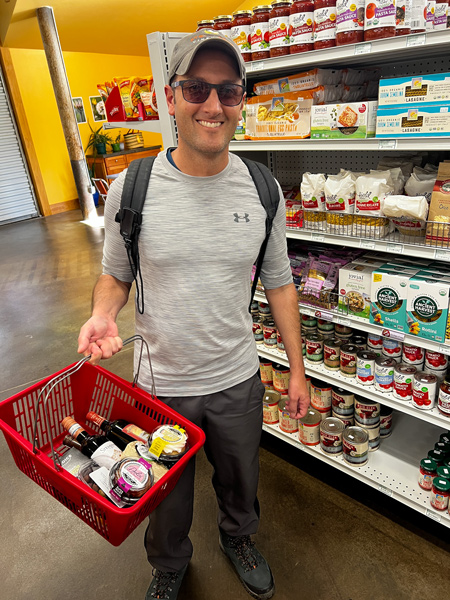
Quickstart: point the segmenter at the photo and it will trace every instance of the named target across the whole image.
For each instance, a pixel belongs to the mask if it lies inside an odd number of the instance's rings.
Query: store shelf
[[[110,129],[122,128],[155,133],[161,133],[161,126],[159,120],[149,120],[147,121],[137,121],[113,122],[108,122],[103,124],[103,129],[107,130]]]
[[[442,57],[450,52],[450,30],[443,30],[429,33],[395,37],[375,41],[336,47],[280,57],[267,59],[262,61],[255,61],[247,64],[247,74],[249,78],[263,77],[269,75],[277,76],[288,71],[293,72],[315,67],[336,65],[348,67],[358,64],[371,65],[376,65],[401,62],[403,59],[410,58],[413,52],[423,58]]]
[[[319,446],[309,447],[302,445],[296,434],[287,434],[281,431],[277,425],[262,425],[265,431],[300,450],[365,483],[377,490],[410,507],[445,526],[450,528],[450,517],[448,513],[435,510],[430,503],[430,494],[420,488],[417,482],[420,460],[426,456],[429,449],[433,448],[441,431],[433,425],[425,425],[406,415],[394,415],[393,424],[393,433],[389,438],[381,440],[380,449],[369,453],[369,459],[367,464],[361,467],[353,467],[348,465],[341,456],[335,457],[327,455],[321,451]],[[410,444],[413,439],[415,444]]]
[[[325,140],[317,139],[279,140],[255,140],[233,141],[230,144],[230,150],[235,151],[276,151],[280,150],[289,151],[316,151],[320,150],[327,151],[337,150],[342,151],[409,151],[417,151],[417,149],[433,151],[442,150],[449,150],[450,144],[450,137],[437,137],[433,138],[427,137],[422,138],[394,139],[368,138],[370,139],[347,139]]]
[[[333,385],[336,385],[365,398],[383,404],[424,422],[443,428],[450,428],[450,419],[440,414],[437,408],[429,410],[421,410],[414,407],[411,402],[406,402],[398,400],[394,397],[392,393],[383,393],[376,390],[374,386],[364,386],[358,383],[356,378],[349,378],[344,376],[338,371],[331,371],[326,369],[323,364],[314,364],[304,360],[306,374],[319,379]],[[289,366],[289,362],[286,355],[276,350],[272,350],[258,344],[257,351],[259,356],[284,365]]]

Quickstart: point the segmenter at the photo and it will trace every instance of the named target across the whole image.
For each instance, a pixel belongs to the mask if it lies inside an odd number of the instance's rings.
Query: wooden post
[[[84,153],[74,112],[70,90],[53,11],[52,7],[41,7],[36,9],[36,13],[57,104],[74,177],[81,209],[84,219],[97,218],[97,213],[91,191],[91,183],[87,169]]]

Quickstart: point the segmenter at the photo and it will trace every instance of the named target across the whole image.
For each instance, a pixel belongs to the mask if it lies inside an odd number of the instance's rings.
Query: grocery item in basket
[[[336,69],[324,69],[316,68],[308,71],[281,78],[263,81],[255,83],[253,89],[254,93],[259,96],[266,95],[274,95],[287,92],[294,92],[302,90],[311,90],[319,86],[330,85],[336,85],[341,82],[342,70]]]
[[[353,178],[350,173],[343,174],[339,173],[338,175],[329,175],[326,180],[324,186],[326,210],[347,213],[354,213],[355,197],[355,183]]]
[[[169,467],[176,463],[189,449],[188,442],[188,437],[186,431],[182,428],[178,426],[163,425],[155,429],[152,433],[149,439],[149,453],[164,464]]]
[[[81,452],[94,460],[100,465],[110,469],[116,461],[120,459],[121,451],[113,442],[108,440],[105,435],[91,435],[71,417],[65,417],[60,424],[69,432],[69,434],[81,444]]]
[[[301,188],[302,205],[305,211],[325,211],[325,189],[326,179],[325,174],[314,174],[309,172],[305,172],[302,177]],[[324,221],[325,219],[325,213],[324,215]]]
[[[153,486],[153,478],[152,467],[150,463],[144,459],[124,458],[118,462],[111,468],[110,473],[111,496],[117,501],[121,502],[127,506],[132,506]]]
[[[248,99],[247,103],[246,126],[246,138],[253,139],[293,139],[306,138],[310,136],[310,113],[313,102],[313,93],[309,91],[300,91],[298,92],[288,92],[282,95],[272,96],[256,96]]]
[[[142,458],[146,460],[151,463],[154,482],[155,484],[163,476],[167,473],[169,469],[164,465],[153,458],[149,453],[148,445],[143,443],[139,441],[129,443],[122,453],[122,458]]]
[[[381,203],[385,197],[393,193],[394,187],[389,171],[372,171],[371,173],[359,176],[356,180],[356,184],[355,213],[365,215],[382,216]]]

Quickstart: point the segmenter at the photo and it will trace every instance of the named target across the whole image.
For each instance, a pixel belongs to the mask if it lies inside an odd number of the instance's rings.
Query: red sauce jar
[[[336,0],[314,0],[314,49],[319,49],[333,47],[336,45]]]
[[[391,37],[395,37],[396,27],[396,11],[395,0],[365,0],[365,15],[364,40],[369,41]]]
[[[195,31],[199,31],[203,29],[214,29],[214,21],[212,20],[202,20],[197,22],[197,30]]]
[[[250,33],[251,35],[251,56],[253,61],[266,59],[270,57],[269,22],[271,7],[270,5],[259,5],[253,8],[253,15],[251,21]]]
[[[412,0],[411,28],[411,33],[422,33],[426,31],[427,11],[427,0]]]
[[[233,17],[231,31],[231,39],[239,46],[244,62],[251,62],[251,44],[250,31],[252,15],[252,10],[241,10],[233,13]]]
[[[421,459],[420,465],[418,482],[420,487],[425,490],[430,491],[432,488],[432,484],[433,480],[436,476],[437,465],[434,460],[427,458]]]
[[[365,0],[336,0],[336,45],[338,46],[362,42],[364,38],[364,22]]]
[[[313,0],[299,0],[294,1],[290,9],[289,25],[290,47],[290,54],[300,53],[301,52],[310,51],[314,49],[314,4]]]
[[[411,22],[412,0],[396,0],[396,36],[409,35],[411,32]]]
[[[214,29],[220,32],[228,37],[231,37],[231,31],[232,15],[219,15],[213,19],[214,23]]]
[[[272,9],[270,13],[269,24],[270,57],[275,57],[287,55],[290,53],[289,21],[290,11],[292,0],[274,0],[271,5]]]
[[[430,498],[431,505],[437,510],[443,511],[447,510],[449,504],[450,490],[450,481],[441,477],[434,477],[432,487]]]

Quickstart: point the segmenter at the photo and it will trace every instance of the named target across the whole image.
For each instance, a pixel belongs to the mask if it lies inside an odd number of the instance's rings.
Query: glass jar
[[[435,12],[434,25],[434,30],[443,30],[447,29],[448,7],[448,0],[436,0]]]
[[[203,29],[214,29],[214,21],[212,20],[202,20],[197,22],[197,30],[195,31],[199,31]]]
[[[310,51],[314,49],[314,4],[313,0],[295,0],[290,9],[289,25],[290,47],[290,54],[300,53],[301,52]]]
[[[421,33],[426,31],[427,0],[412,0],[411,28],[411,33]]]
[[[437,510],[444,511],[448,508],[450,492],[450,482],[446,479],[439,477],[434,477],[432,487],[430,498],[431,505]]]
[[[412,0],[396,0],[396,36],[409,35],[411,31]]]
[[[441,385],[439,390],[438,403],[438,409],[441,414],[447,417],[450,417],[450,381],[446,377]]]
[[[437,467],[441,466],[445,463],[446,455],[442,450],[434,448],[427,453],[427,458],[432,459],[436,463]]]
[[[336,45],[336,0],[314,0],[314,49],[319,49],[332,47]]]
[[[231,31],[232,15],[219,15],[213,19],[214,23],[214,29],[220,32],[230,38],[231,38]]]
[[[251,45],[250,30],[252,15],[252,10],[241,10],[233,13],[233,17],[231,31],[231,38],[238,46],[241,52],[244,62],[251,62]]]
[[[336,45],[338,46],[363,42],[364,37],[364,14],[365,0],[356,0],[349,3],[349,0],[336,0]]]
[[[437,466],[436,462],[434,460],[427,458],[421,459],[420,465],[418,482],[420,487],[425,490],[430,491],[432,488],[432,484],[433,480],[436,476]]]
[[[396,27],[396,11],[395,0],[365,0],[365,15],[364,40],[369,41],[391,37],[395,37]]]
[[[271,4],[272,9],[270,13],[269,24],[270,57],[276,57],[288,55],[290,51],[289,48],[290,43],[289,30],[289,19],[292,0],[274,0]]]
[[[433,31],[434,29],[435,12],[436,4],[436,0],[427,0],[426,26],[426,30],[429,31]]]
[[[259,5],[254,7],[250,30],[251,38],[251,55],[252,61],[266,59],[270,57],[269,26],[269,21],[271,6],[269,5]]]

